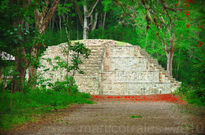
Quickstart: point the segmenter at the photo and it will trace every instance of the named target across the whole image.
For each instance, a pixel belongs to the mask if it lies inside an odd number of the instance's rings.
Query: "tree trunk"
[[[54,30],[54,26],[55,28],[54,24],[55,26],[55,16],[53,16],[51,20],[51,26],[53,32]]]
[[[78,23],[78,19],[76,18],[77,23],[76,24],[77,29],[76,27],[77,31],[77,32],[76,35],[77,33],[76,37],[77,35],[77,40],[79,40],[79,32]]]
[[[88,17],[87,15],[88,13],[87,7],[86,3],[83,7],[84,11],[84,19],[83,32],[83,39],[88,39],[88,28],[89,30],[88,25]]]
[[[104,30],[106,18],[106,11],[104,14],[103,20],[102,29]]]
[[[81,24],[83,28],[83,39],[88,39],[88,30],[89,32],[88,18],[90,17],[94,10],[96,6],[99,1],[100,0],[95,0],[92,6],[88,12],[87,4],[87,0],[84,0],[83,10],[84,12],[84,21],[79,7],[79,6],[76,1],[77,0],[72,0],[73,4],[74,3],[76,10],[77,13],[79,17]]]
[[[98,13],[96,11],[95,16],[95,17],[92,27],[92,31],[96,29],[97,22],[98,18]]]
[[[60,14],[59,17],[59,29],[61,33],[62,25],[62,20]]]
[[[30,65],[28,69],[29,73],[29,81],[28,81],[32,88],[33,86],[33,89],[36,85],[37,73],[37,68],[36,70],[37,67],[36,62],[38,62],[38,57],[37,59],[38,51],[39,51],[38,48],[34,47],[32,49],[31,56],[31,60],[33,61],[30,61]]]
[[[46,0],[45,5],[46,3],[46,5],[41,12],[37,9],[35,11],[35,24],[36,30],[39,34],[43,34],[45,31],[49,22],[53,16],[58,6],[58,4],[60,0],[53,0],[51,3],[51,0]],[[37,57],[41,46],[42,47],[44,46],[38,42],[37,39],[36,39],[32,48],[31,57],[31,58],[33,61],[34,62],[30,64],[29,69],[29,84],[33,87],[37,86],[36,85],[37,74],[36,73],[37,69],[36,63],[38,62],[38,58]]]
[[[28,61],[26,57],[26,52],[24,47],[22,47],[22,45],[24,42],[24,40],[20,40],[19,43],[19,48],[18,46],[15,50],[15,72],[12,79],[12,86],[11,91],[12,93],[23,90],[24,88],[24,83],[25,79],[26,71],[28,65]],[[17,28],[19,29],[18,34],[19,36],[23,36],[22,31],[23,30],[20,30],[19,26],[24,27],[25,27],[28,31],[29,27],[28,23],[24,22],[23,18],[21,17],[17,17],[19,18],[15,20],[13,24],[15,28]],[[23,8],[30,4],[30,0],[26,1],[23,1],[21,4],[22,8]],[[12,1],[18,5],[17,1]]]
[[[168,72],[171,76],[172,74],[172,65],[173,57],[173,53],[171,54],[172,53],[168,53],[167,56],[167,74]]]
[[[3,69],[5,68],[0,67],[0,83],[3,79],[3,75],[2,77],[3,73]]]
[[[15,71],[16,73],[13,78],[12,83],[13,81],[12,92],[14,92],[21,91],[24,87],[24,83],[25,77],[27,66],[27,62],[25,48],[23,47],[21,47],[16,50],[17,55],[15,57],[15,67],[16,67]]]
[[[165,51],[167,58],[167,74],[168,72],[171,76],[172,74],[172,65],[173,61],[174,47],[172,43],[170,47],[168,48],[170,49],[166,49],[169,47],[166,45],[165,49],[166,47]]]

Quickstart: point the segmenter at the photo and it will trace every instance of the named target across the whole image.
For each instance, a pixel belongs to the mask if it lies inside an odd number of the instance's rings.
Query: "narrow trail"
[[[48,122],[34,124],[22,129],[17,129],[12,131],[6,134],[19,135],[85,135],[126,135],[134,135],[138,134],[147,135],[193,135],[193,134],[202,135],[205,133],[205,111],[201,109],[191,108],[186,105],[169,102],[162,101],[154,102],[147,101],[147,102],[132,101],[104,100],[96,100],[96,104],[75,105],[69,109],[65,110],[64,115],[56,115],[56,117]],[[130,118],[131,115],[139,116],[139,118]]]

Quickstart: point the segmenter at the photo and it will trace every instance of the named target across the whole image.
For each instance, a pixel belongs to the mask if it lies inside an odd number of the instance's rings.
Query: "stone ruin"
[[[154,59],[143,49],[138,46],[116,41],[110,40],[102,40],[92,39],[88,40],[78,40],[91,50],[91,54],[88,59],[84,60],[80,67],[86,74],[76,74],[75,79],[80,91],[89,93],[95,95],[138,95],[161,94],[165,94],[170,93],[180,87],[180,82],[176,81],[173,77],[166,73],[166,71],[159,65],[158,61]],[[50,58],[55,66],[56,60],[54,59],[57,55],[61,57],[61,59],[66,60],[67,57],[62,53],[63,48],[68,45],[66,43],[62,43],[62,44],[54,46],[49,46],[44,53],[40,60],[43,67],[38,68],[38,73],[40,73],[42,77],[46,79],[51,78],[51,84],[58,80],[60,81],[64,79],[66,73],[65,69],[52,70],[53,68],[46,59]]]

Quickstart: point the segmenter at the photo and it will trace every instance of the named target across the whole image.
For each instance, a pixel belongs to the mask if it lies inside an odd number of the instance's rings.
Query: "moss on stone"
[[[126,43],[125,42],[115,41],[117,44],[117,46],[124,46]]]

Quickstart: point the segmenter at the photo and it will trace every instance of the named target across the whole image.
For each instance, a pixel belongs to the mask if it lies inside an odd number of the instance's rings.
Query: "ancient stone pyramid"
[[[119,42],[111,40],[103,40],[92,39],[88,40],[82,40],[78,41],[85,44],[91,51],[91,55],[80,67],[86,74],[76,74],[75,78],[81,92],[88,92],[95,95],[137,95],[160,94],[170,93],[175,90],[180,86],[180,82],[178,82],[171,76],[159,65],[157,60],[153,59],[146,51],[137,46],[126,43]],[[54,70],[46,59],[50,58],[55,66],[56,61],[54,57],[59,56],[64,60],[66,60],[65,56],[62,52],[63,48],[68,44],[63,43],[56,46],[49,46],[44,53],[41,60],[42,67],[38,69],[38,73],[45,79],[51,78],[50,82],[52,83],[58,80],[63,80],[66,73],[63,69]]]

